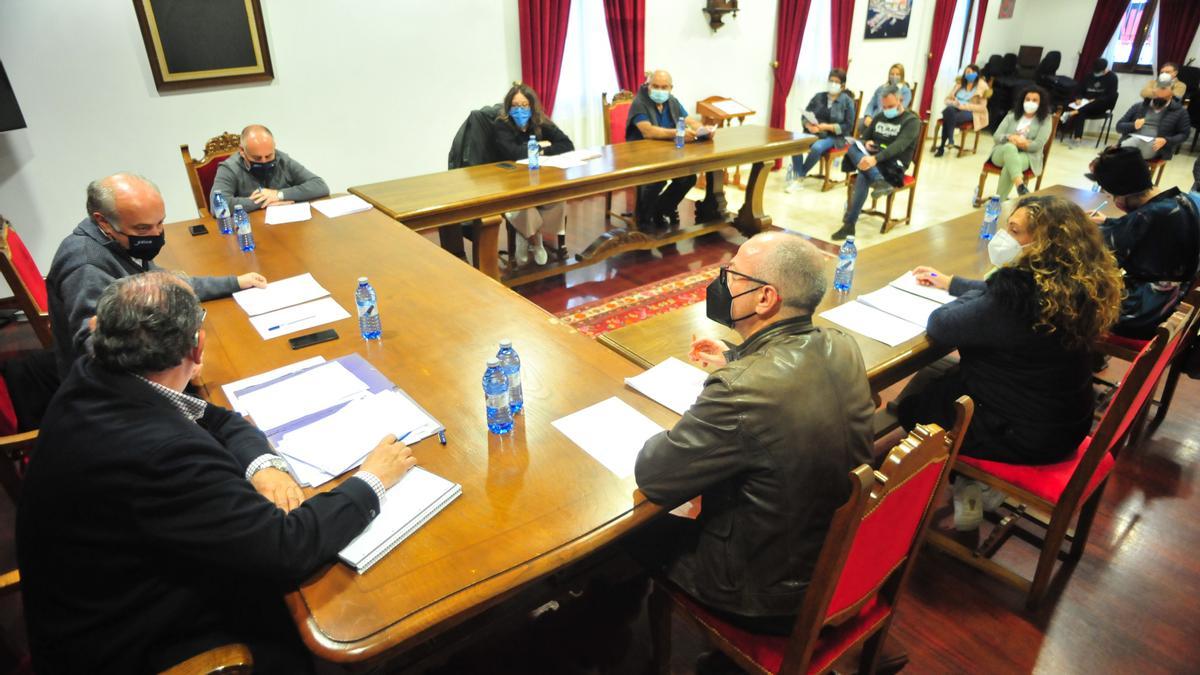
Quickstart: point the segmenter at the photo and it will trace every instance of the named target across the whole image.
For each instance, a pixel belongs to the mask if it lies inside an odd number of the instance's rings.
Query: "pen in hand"
[[[1105,201],[1091,212],[1090,216],[1097,216],[1102,209],[1108,204],[1108,201]]]

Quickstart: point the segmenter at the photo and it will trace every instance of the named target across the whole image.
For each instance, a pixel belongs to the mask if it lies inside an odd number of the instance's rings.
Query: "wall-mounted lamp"
[[[706,0],[706,5],[702,11],[708,15],[710,27],[714,33],[725,24],[723,22],[725,14],[732,13],[735,18],[738,10],[738,0]]]

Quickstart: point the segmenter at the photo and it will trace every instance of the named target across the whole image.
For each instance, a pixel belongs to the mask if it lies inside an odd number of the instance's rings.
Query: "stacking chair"
[[[1081,559],[1106,481],[1115,463],[1115,454],[1123,441],[1135,436],[1135,420],[1183,335],[1185,313],[1177,312],[1159,328],[1157,335],[1136,358],[1095,430],[1068,459],[1054,464],[1032,466],[1009,464],[959,455],[954,471],[967,478],[976,480],[1009,495],[1009,503],[1020,503],[1017,507],[1003,507],[1009,512],[995,527],[984,542],[972,549],[935,529],[929,533],[929,543],[954,557],[1026,592],[1027,609],[1037,608],[1047,594],[1056,562],[1061,559],[1072,563]],[[1040,541],[1040,555],[1032,581],[991,558],[1018,529],[1015,525],[1024,518],[1046,530]],[[1047,522],[1030,511],[1050,514]],[[1073,537],[1068,531],[1077,514]],[[1064,541],[1071,544],[1067,553],[1062,551]],[[1067,573],[1073,565],[1069,564],[1062,571]],[[1021,530],[1028,537],[1037,535]]]
[[[12,297],[0,300],[0,307],[19,309],[24,313],[43,347],[49,348],[54,344],[48,313],[48,293],[45,280],[28,250],[18,234],[7,219],[0,215],[0,271],[13,293]]]
[[[934,499],[943,486],[973,412],[973,402],[965,396],[958,399],[956,424],[949,434],[936,425],[918,426],[889,453],[877,472],[865,464],[850,472],[851,494],[834,515],[790,637],[755,635],[725,622],[682,593],[657,579],[650,600],[650,617],[657,673],[669,674],[671,613],[677,612],[700,629],[720,649],[750,673],[825,673],[841,655],[863,644],[858,673],[873,672],[914,559],[924,537]]]
[[[1061,110],[1056,110],[1052,113],[1053,119],[1051,133],[1042,150],[1043,171],[1041,175],[1037,175],[1034,190],[1040,190],[1050,152],[1057,134]],[[992,163],[989,156],[982,168],[973,205],[978,208],[984,201],[984,190],[988,175],[999,175],[1002,168]],[[1022,173],[1027,182],[1035,177],[1032,169],[1027,169]]]
[[[832,181],[833,159],[839,159],[845,155],[849,147],[849,143],[841,148],[832,148],[820,158],[821,173],[815,176],[823,179],[821,191],[828,191],[836,185],[847,181],[851,174],[846,174],[841,181]],[[859,130],[858,126],[861,115],[863,92],[860,91],[855,99],[855,106],[853,128],[850,134],[846,134],[846,138],[851,139],[858,136]]]
[[[187,144],[182,144],[180,148],[183,161],[189,180],[197,210],[201,218],[209,218],[208,196],[212,188],[217,170],[221,162],[238,151],[240,144],[240,135],[227,132],[208,140],[205,145],[204,156],[198,160],[193,158]]]
[[[1167,161],[1159,158],[1155,158],[1147,161],[1148,167],[1153,178],[1153,182],[1156,187],[1159,185],[1163,175]]]
[[[881,234],[885,234],[896,225],[902,223],[907,224],[911,223],[916,188],[924,153],[924,142],[927,130],[927,120],[922,119],[919,136],[916,147],[913,161],[910,167],[910,173],[905,175],[903,185],[894,189],[891,193],[886,196],[885,208],[882,212],[876,209],[877,200],[871,199],[870,208],[863,208],[862,214],[867,215],[881,216],[884,220],[880,230]],[[893,219],[892,215],[895,198],[902,191],[908,191],[908,200],[906,214],[903,219]],[[853,189],[852,173],[847,176],[847,200],[852,199]]]
[[[635,96],[631,91],[619,90],[610,102],[606,93],[602,93],[603,118],[605,122],[604,131],[604,143],[608,145],[626,142],[625,133],[629,110]],[[606,226],[611,230],[613,218],[622,221],[626,227],[633,228],[636,224],[634,215],[635,211],[636,189],[625,189],[625,207],[630,210],[619,214],[612,211],[613,192],[605,193]]]

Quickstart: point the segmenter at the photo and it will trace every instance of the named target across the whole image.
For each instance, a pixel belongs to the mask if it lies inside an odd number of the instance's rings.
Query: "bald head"
[[[826,259],[810,242],[800,236],[785,232],[768,232],[756,235],[743,244],[737,255],[739,269],[768,282],[777,288],[784,307],[800,314],[811,314],[821,302],[827,287],[827,281],[825,273]]]
[[[266,126],[254,124],[246,127],[242,130],[240,147],[243,157],[250,162],[269,162],[275,158],[275,141],[272,133]]]
[[[87,210],[90,217],[99,223],[103,221],[117,229],[127,233],[133,228],[140,225],[152,225],[160,228],[165,216],[165,207],[159,190],[152,182],[141,176],[126,172],[122,172],[91,182],[87,189]]]
[[[673,87],[673,80],[669,72],[665,70],[656,70],[651,73],[648,84],[651,89],[660,89],[670,91]]]

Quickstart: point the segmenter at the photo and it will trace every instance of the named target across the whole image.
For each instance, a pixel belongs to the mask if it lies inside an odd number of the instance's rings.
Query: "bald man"
[[[687,111],[673,94],[673,79],[666,70],[656,70],[639,90],[629,108],[626,130],[626,141],[648,139],[674,142],[678,121],[682,119],[685,124],[685,142],[697,141],[702,125],[700,118],[689,117]],[[636,213],[639,230],[650,231],[665,229],[679,224],[678,205],[698,180],[694,174],[673,179],[640,186],[637,193]],[[705,128],[706,138],[710,138],[714,130]]]
[[[59,374],[64,377],[77,357],[90,351],[91,332],[88,325],[101,293],[113,280],[160,268],[152,262],[165,243],[164,229],[165,207],[159,189],[147,179],[128,173],[121,173],[91,182],[87,189],[87,216],[59,246],[47,277],[49,311]],[[266,279],[256,272],[238,276],[212,277],[192,277],[189,281],[202,301],[227,296],[240,289],[266,286]]]
[[[211,205],[213,192],[221,191],[230,202],[230,209],[239,204],[248,212],[271,205],[307,201],[328,196],[329,189],[324,180],[281,151],[277,151],[273,135],[267,127],[260,125],[250,125],[242,130],[239,152],[222,162],[217,171],[209,198]]]

